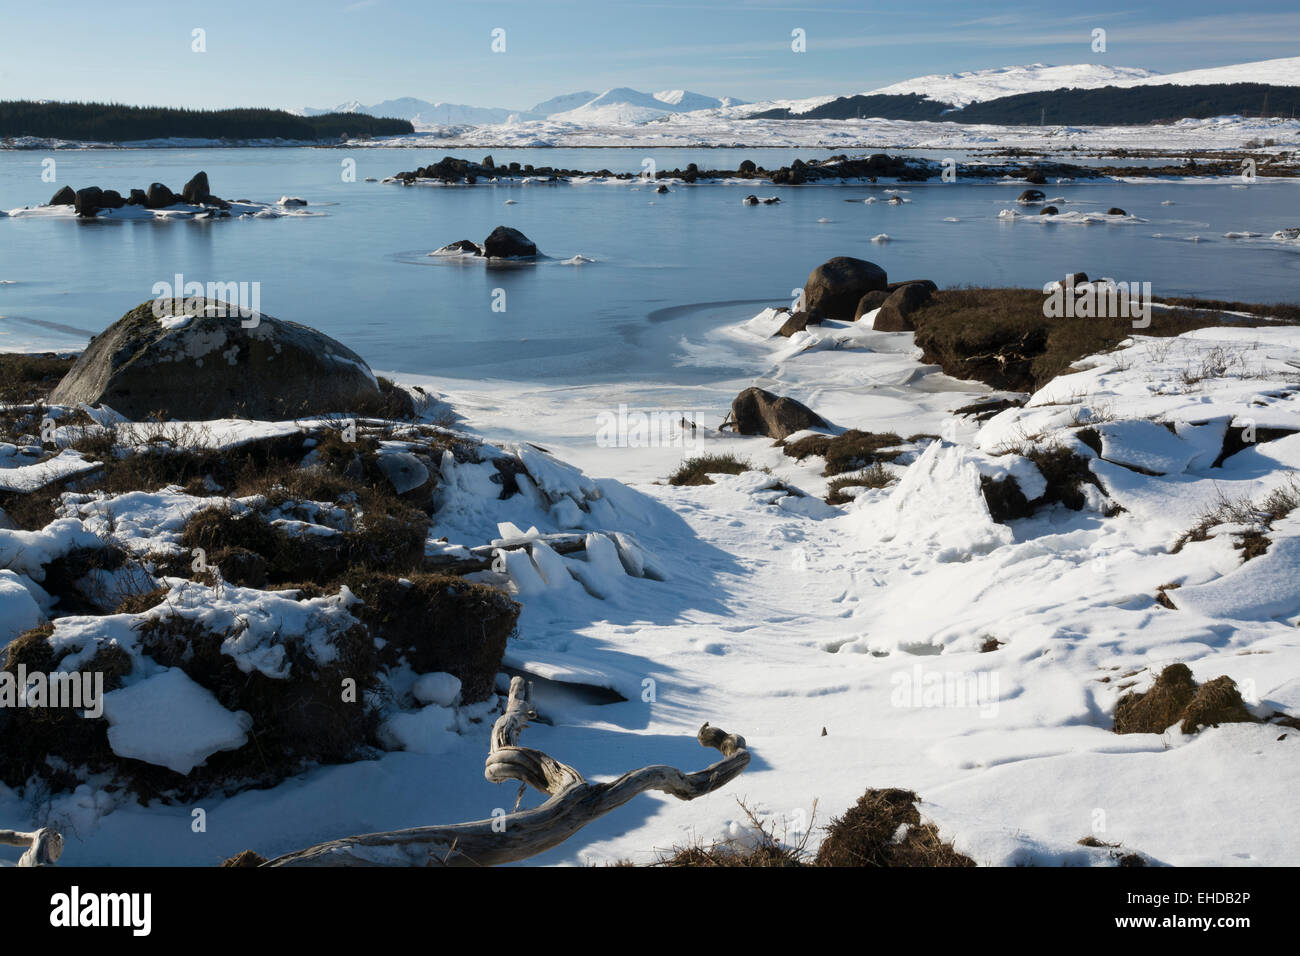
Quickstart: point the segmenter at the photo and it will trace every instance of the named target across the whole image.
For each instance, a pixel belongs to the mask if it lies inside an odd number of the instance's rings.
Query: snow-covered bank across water
[[[1258,118],[1233,115],[1136,126],[1025,126],[973,125],[949,122],[870,119],[818,120],[749,119],[745,114],[746,106],[668,114],[652,123],[578,123],[552,119],[491,125],[438,126],[406,135],[375,137],[326,145],[318,142],[157,140],[113,144],[20,138],[0,149],[123,149],[269,147],[336,149],[404,148],[443,149],[454,147],[495,148],[757,148],[786,147],[840,149],[953,149],[1016,148],[1046,150],[1096,150],[1107,156],[1117,150],[1154,150],[1195,152],[1239,149],[1271,139],[1264,152],[1284,152],[1300,145],[1300,120],[1277,118]]]
[[[750,825],[736,798],[787,833],[842,813],[869,786],[915,789],[944,837],[980,864],[1113,864],[1107,842],[1167,864],[1296,864],[1300,840],[1284,812],[1300,779],[1296,731],[1275,723],[1230,723],[1184,733],[1176,721],[1154,733],[1113,734],[1116,705],[1125,692],[1146,690],[1166,665],[1186,662],[1197,682],[1232,677],[1255,717],[1300,713],[1300,596],[1291,589],[1300,528],[1271,512],[1300,459],[1300,330],[1294,327],[1200,329],[1174,338],[1134,337],[1027,395],[993,391],[925,364],[911,334],[872,331],[870,316],[777,336],[785,316],[770,310],[680,342],[678,362],[743,367],[745,375],[689,387],[650,382],[581,387],[395,376],[437,394],[463,417],[455,429],[493,440],[471,460],[453,444],[436,463],[443,502],[424,544],[429,557],[458,560],[481,544],[516,547],[493,576],[523,607],[504,664],[537,677],[543,723],[525,739],[599,781],[656,762],[694,770],[708,761],[693,737],[704,720],[745,735],[754,761],[728,789],[686,804],[659,795],[643,796],[533,862],[649,861],[674,845],[743,834]],[[165,827],[188,833],[190,803],[141,807],[89,781],[41,808],[70,834],[65,863],[212,863],[248,847],[269,855],[352,833],[485,818],[515,796],[482,780],[488,721],[481,712],[462,720],[424,703],[412,673],[409,697],[388,734],[395,749],[365,761],[310,769],[269,789],[203,799],[209,832],[186,839],[158,839]],[[850,429],[898,435],[882,487],[858,486],[842,507],[825,504],[827,459],[815,452],[798,460],[767,438],[717,431],[733,397],[750,384],[799,400],[826,419],[828,436]],[[62,535],[116,533],[140,547],[174,545],[195,503],[180,490],[167,494],[65,499]],[[1082,462],[1079,510],[1047,503],[1021,519],[992,513],[985,481],[1014,480],[1026,499],[1040,499],[1054,448]],[[308,501],[272,512],[270,502],[249,502],[286,533],[329,536],[340,516]],[[687,457],[732,453],[755,468],[690,487],[662,483]],[[139,685],[203,714],[209,702],[166,673],[141,672]],[[196,749],[159,750],[123,707],[123,748],[182,765]],[[392,434],[379,447],[399,476],[407,456],[428,457],[429,434]],[[234,743],[245,730],[236,713],[205,725],[201,750]],[[361,612],[341,593],[293,603],[324,619]],[[28,795],[0,788],[0,820],[34,821]],[[268,668],[267,622],[256,620],[238,650]],[[537,538],[582,532],[586,557],[573,558]],[[221,613],[248,613],[249,594],[231,587]],[[199,586],[177,580],[173,603],[183,616]],[[977,416],[955,410],[1002,399],[1005,409]],[[508,470],[520,491],[506,498],[492,477]],[[56,438],[70,443],[86,425],[66,424]],[[25,555],[58,541],[22,539]],[[16,581],[30,603],[40,594]]]

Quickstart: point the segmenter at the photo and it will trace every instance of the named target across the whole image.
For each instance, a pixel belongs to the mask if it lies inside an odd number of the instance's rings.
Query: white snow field
[[[527,543],[481,579],[504,585],[524,607],[505,665],[533,676],[543,717],[523,738],[597,781],[655,762],[698,770],[713,759],[694,739],[705,720],[746,738],[754,760],[732,785],[692,803],[646,794],[531,863],[649,862],[675,845],[748,833],[741,801],[791,839],[841,813],[869,787],[906,787],[921,795],[920,812],[980,865],[1114,865],[1112,849],[1078,845],[1087,836],[1172,866],[1300,864],[1300,836],[1290,814],[1300,782],[1300,733],[1274,722],[1118,736],[1111,731],[1117,698],[1147,688],[1165,665],[1184,661],[1198,681],[1231,676],[1255,715],[1300,714],[1300,519],[1275,520],[1267,552],[1244,563],[1233,543],[1250,525],[1221,523],[1176,551],[1177,540],[1221,502],[1257,502],[1294,479],[1300,432],[1300,327],[1204,329],[1172,339],[1134,337],[981,424],[951,410],[1006,395],[924,365],[909,333],[872,332],[870,318],[779,338],[782,316],[770,309],[681,347],[681,360],[749,368],[747,377],[688,388],[642,381],[611,389],[398,377],[436,392],[477,432],[524,466],[523,493],[502,501],[486,466],[443,460],[441,506],[429,535],[428,553]],[[347,834],[486,818],[516,797],[482,779],[493,705],[463,708],[447,676],[404,675],[419,703],[390,717],[381,735],[392,750],[378,759],[314,769],[273,788],[204,799],[207,833],[190,832],[190,805],[141,805],[94,782],[44,800],[0,787],[0,821],[61,826],[67,864],[211,864],[248,847],[270,856]],[[43,610],[39,562],[95,534],[117,534],[134,549],[167,549],[196,502],[176,489],[107,498],[68,496],[59,522],[35,536],[0,529],[0,610],[21,629]],[[886,468],[900,480],[836,508],[826,504],[821,458],[794,461],[770,440],[716,431],[733,396],[751,384],[801,400],[840,430],[896,431],[906,451]],[[158,668],[108,703],[116,750],[179,770],[247,734],[246,723]],[[226,653],[269,674],[279,666],[273,635],[285,628],[316,636],[347,625],[353,594],[305,600],[171,579],[170,612],[250,624]],[[1012,475],[1029,496],[1043,479],[1022,451],[1055,442],[1086,456],[1097,481],[1080,512],[1056,505],[1003,525],[991,519],[979,479]],[[662,481],[686,456],[733,452],[760,469],[682,488]],[[113,628],[130,649],[130,615],[56,620],[56,639],[80,647],[88,628]],[[693,433],[607,427],[652,412],[697,423]],[[587,534],[585,555],[560,556],[538,538],[563,531]],[[1231,428],[1270,436],[1213,465]],[[141,712],[181,714],[174,735],[143,726]],[[330,534],[330,514],[296,519]],[[611,688],[627,700],[602,704],[594,688]],[[1092,426],[1100,455],[1078,433]]]

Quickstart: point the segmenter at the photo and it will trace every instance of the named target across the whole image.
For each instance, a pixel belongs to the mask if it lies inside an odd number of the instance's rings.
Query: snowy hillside
[[[860,95],[896,95],[917,94],[958,107],[1019,94],[1067,88],[1091,89],[1108,86],[1123,87],[1162,85],[1186,85],[1248,82],[1291,86],[1300,84],[1300,57],[1259,61],[1165,74],[1138,67],[1115,67],[1090,63],[1055,66],[1039,63],[917,77],[867,91]],[[808,98],[773,100],[751,104],[733,111],[733,115],[744,116],[776,109],[787,109],[797,114],[822,106],[836,97],[828,95]]]
[[[1132,67],[1111,67],[1098,64],[1081,64],[1058,66],[1035,64],[918,77],[869,91],[873,94],[899,95],[915,93],[959,107],[1008,95],[1065,88],[1091,88],[1112,85],[1130,85],[1124,81],[1138,80],[1159,82],[1162,78],[1148,70]]]

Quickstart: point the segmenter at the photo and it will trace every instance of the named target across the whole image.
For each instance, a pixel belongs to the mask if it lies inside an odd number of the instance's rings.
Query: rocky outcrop
[[[76,200],[76,192],[69,186],[64,186],[58,190],[50,200],[48,204],[52,206],[61,205],[74,205]]]
[[[741,392],[733,402],[729,419],[732,428],[738,433],[744,435],[764,435],[780,440],[801,430],[826,427],[827,423],[810,409],[795,400],[754,387],[750,387]]]
[[[886,290],[888,282],[885,270],[875,264],[865,260],[842,256],[833,258],[814,269],[807,279],[804,289],[804,307],[810,314],[818,317],[847,321],[854,320],[858,304],[866,293],[876,290]]]
[[[51,404],[104,404],[137,421],[153,414],[198,421],[234,417],[276,420],[335,412],[363,412],[380,404],[383,395],[377,379],[358,355],[325,334],[309,327],[256,313],[245,319],[234,307],[215,300],[192,299],[177,313],[171,299],[143,303],[95,338],[49,396]]]

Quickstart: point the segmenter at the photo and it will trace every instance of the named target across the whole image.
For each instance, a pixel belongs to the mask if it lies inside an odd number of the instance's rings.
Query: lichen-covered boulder
[[[317,329],[254,312],[247,318],[226,302],[196,298],[177,303],[169,299],[144,302],[96,337],[49,396],[53,404],[105,404],[136,421],[157,413],[171,419],[206,420],[234,417],[275,420],[334,412],[364,412],[381,404],[382,392],[375,375],[358,355]]]

